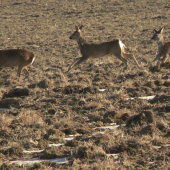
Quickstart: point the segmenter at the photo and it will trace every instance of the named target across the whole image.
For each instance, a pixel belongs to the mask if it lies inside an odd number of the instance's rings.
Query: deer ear
[[[78,26],[75,25],[76,32],[77,30],[78,32],[79,27],[78,29]]]
[[[157,34],[158,31],[155,29],[154,30]]]
[[[160,30],[160,33],[163,33],[164,29],[164,28],[163,26]]]
[[[81,31],[83,27],[83,26],[82,24],[79,28]]]
[[[160,33],[163,33],[164,27],[163,27],[158,31],[156,32]]]

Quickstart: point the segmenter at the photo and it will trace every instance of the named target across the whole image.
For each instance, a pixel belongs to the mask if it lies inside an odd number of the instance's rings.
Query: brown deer
[[[140,67],[134,55],[129,53],[126,53],[125,50],[127,47],[123,44],[121,40],[114,40],[109,42],[105,42],[98,44],[88,44],[84,38],[83,39],[82,30],[83,25],[79,27],[75,26],[76,30],[70,37],[70,39],[76,40],[80,49],[80,51],[82,55],[82,57],[78,58],[76,58],[74,62],[70,65],[67,72],[68,72],[74,67],[78,65],[84,61],[89,59],[90,58],[97,58],[112,54],[121,60],[125,65],[125,69],[127,69],[128,65],[128,63],[127,59],[132,57],[139,69]]]
[[[29,51],[28,51],[24,49],[9,49],[5,50],[0,50],[0,68],[2,69],[8,67],[18,66],[17,76],[18,74],[19,78],[23,69],[28,76],[29,74],[29,73],[27,69],[26,70],[26,66],[28,66],[28,65],[33,63],[35,59],[34,54]]]
[[[156,54],[156,57],[153,59],[154,60],[147,65],[149,66],[154,62],[157,60],[160,60],[161,56],[163,56],[162,60],[162,64],[164,63],[166,59],[170,52],[170,42],[165,43],[167,42],[165,42],[162,34],[164,29],[164,27],[163,27],[158,31],[154,29],[155,32],[152,38],[150,39],[155,40],[156,40],[158,45],[158,50]],[[157,66],[159,63],[158,61]]]

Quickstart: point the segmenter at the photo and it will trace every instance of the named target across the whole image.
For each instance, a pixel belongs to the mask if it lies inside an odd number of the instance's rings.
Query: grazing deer
[[[140,67],[136,59],[133,54],[127,53],[126,54],[125,50],[127,47],[120,41],[122,40],[114,40],[109,42],[105,42],[98,44],[88,44],[82,35],[82,26],[79,27],[75,26],[76,30],[70,37],[70,39],[76,40],[80,49],[80,51],[82,55],[82,57],[78,58],[76,58],[74,62],[70,65],[67,72],[68,72],[74,67],[78,65],[84,61],[90,58],[97,58],[112,54],[118,58],[126,65],[125,67],[127,70],[128,64],[127,58],[133,58],[138,68],[140,68]]]
[[[28,76],[29,74],[29,73],[27,69],[26,70],[26,66],[28,66],[28,65],[33,63],[35,59],[34,54],[24,49],[10,49],[8,50],[0,50],[0,68],[2,69],[6,67],[9,67],[18,66],[17,76],[18,74],[19,78],[23,69],[24,69],[25,72]]]
[[[158,48],[158,52],[157,50],[156,56],[153,61],[148,64],[149,67],[153,62],[155,62],[156,60],[160,60],[160,57],[163,56],[162,61],[162,65],[170,52],[170,42],[165,43],[167,42],[165,42],[162,34],[164,29],[164,27],[163,27],[158,31],[154,29],[155,32],[152,38],[150,39],[155,40],[157,40]],[[159,63],[158,61],[157,66]]]

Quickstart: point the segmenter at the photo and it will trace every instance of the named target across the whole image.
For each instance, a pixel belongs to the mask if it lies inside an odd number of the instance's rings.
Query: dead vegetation
[[[170,4],[166,1],[128,1],[123,0],[115,1],[88,1],[53,1],[25,0],[21,1],[1,1],[0,5],[1,11],[1,49],[23,48],[33,52],[36,58],[34,64],[28,68],[30,76],[22,74],[19,80],[16,74],[16,68],[6,68],[1,71],[0,86],[0,169],[116,169],[170,169],[170,147],[169,143],[170,137],[170,88],[169,59],[158,67],[154,65],[149,68],[143,67],[154,59],[157,48],[156,44],[150,41],[154,28],[165,26],[166,40],[170,34],[169,26]],[[123,43],[130,47],[142,68],[138,70],[133,64],[129,64],[129,70],[123,71],[120,61],[114,57],[86,61],[74,69],[70,73],[64,74],[72,62],[80,56],[77,45],[68,39],[76,25],[83,24],[87,41],[97,43],[121,39]],[[10,163],[16,160],[26,160],[32,158],[37,158],[44,161],[38,163],[19,165]],[[49,159],[63,158],[67,161],[64,165],[53,162]],[[152,96],[150,100],[139,98],[145,96]]]

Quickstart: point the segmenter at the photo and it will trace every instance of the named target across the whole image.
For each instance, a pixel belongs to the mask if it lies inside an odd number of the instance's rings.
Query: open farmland
[[[164,36],[166,41],[170,41],[170,2],[166,0],[145,0],[141,1],[135,0],[54,0],[0,0],[0,20],[1,24],[0,35],[0,43],[1,49],[23,48],[33,52],[36,57],[34,64],[28,67],[30,77],[26,76],[23,72],[20,78],[17,77],[17,68],[5,68],[0,73],[0,169],[50,169],[91,169],[95,170],[106,169],[170,169],[170,57],[160,68],[154,65],[149,69],[145,66],[154,59],[157,49],[157,43],[151,40],[154,30],[164,26]],[[138,70],[133,61],[129,65],[129,69],[124,71],[120,60],[112,56],[86,61],[66,74],[68,67],[77,57],[81,57],[76,41],[69,40],[70,35],[75,31],[75,25],[83,25],[82,32],[88,43],[96,43],[120,39],[135,56],[142,68]],[[58,161],[63,164],[55,163]]]

